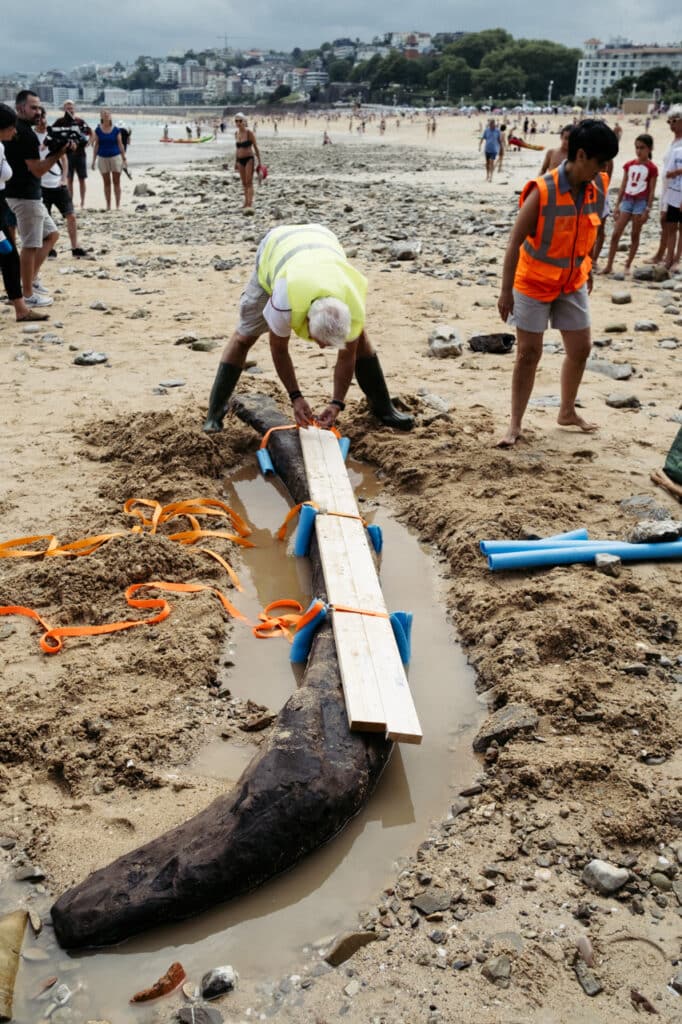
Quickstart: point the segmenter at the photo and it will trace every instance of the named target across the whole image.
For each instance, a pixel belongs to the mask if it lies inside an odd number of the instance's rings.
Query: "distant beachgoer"
[[[254,171],[259,169],[261,161],[260,154],[254,132],[248,128],[246,116],[241,112],[236,114],[234,120],[236,128],[235,137],[236,154],[235,159],[235,169],[239,174],[243,189],[244,196],[243,209],[253,211],[254,189],[253,185]]]
[[[103,179],[106,209],[111,210],[112,182],[116,209],[120,208],[121,190],[120,179],[122,169],[127,166],[127,159],[121,136],[121,130],[113,124],[110,110],[105,109],[101,112],[99,125],[95,129],[95,137],[93,143],[92,167],[94,170],[96,162]]]
[[[495,162],[500,149],[500,132],[496,125],[495,120],[491,118],[482,133],[479,142],[479,152],[485,142],[485,153],[486,182],[492,182],[493,174],[495,167]]]
[[[662,172],[662,191],[660,205],[661,227],[661,238],[658,252],[654,258],[654,262],[662,262],[670,269],[675,269],[679,266],[682,255],[682,103],[669,108],[667,115],[668,124],[673,134],[673,139],[664,156]]]
[[[82,118],[76,116],[76,108],[73,100],[66,100],[63,106],[64,114],[54,121],[54,127],[77,127],[88,139],[79,143],[77,149],[67,154],[68,164],[68,178],[67,183],[69,191],[73,196],[73,183],[75,175],[79,178],[80,201],[81,209],[85,206],[87,171],[87,159],[86,150],[87,146],[92,139],[92,130]]]
[[[612,130],[601,121],[585,120],[570,133],[567,160],[545,175],[527,183],[520,196],[520,210],[511,233],[504,260],[498,310],[504,322],[513,314],[517,340],[516,360],[512,374],[510,423],[498,447],[513,447],[522,435],[522,422],[533,388],[537,367],[542,354],[544,333],[550,323],[561,333],[565,354],[561,371],[561,402],[557,419],[560,426],[574,426],[588,433],[597,428],[577,414],[575,402],[591,347],[590,317],[588,295],[592,287],[591,253],[596,235],[596,223],[603,192],[594,181],[618,152],[618,143]]]
[[[323,145],[327,145],[332,144],[332,140],[327,131],[325,130],[323,134]]]
[[[47,313],[39,312],[26,304],[23,296],[21,280],[20,260],[15,241],[16,219],[6,201],[5,192],[5,184],[13,177],[13,170],[5,157],[4,142],[10,142],[16,137],[17,114],[7,105],[0,103],[0,268],[7,297],[14,309],[16,321],[44,321],[50,318]]]
[[[614,210],[615,221],[612,235],[607,263],[603,270],[604,274],[611,273],[619,241],[628,223],[632,220],[630,246],[625,266],[626,272],[630,270],[639,246],[641,230],[648,218],[653,202],[658,172],[656,165],[651,161],[653,146],[653,138],[647,134],[641,134],[635,140],[636,158],[625,163],[623,169],[623,177]]]
[[[168,140],[169,136],[169,126],[167,123],[164,125],[163,132],[163,138]]]
[[[185,130],[187,138],[190,139],[192,138],[192,127],[190,123],[185,124]]]
[[[506,152],[507,138],[507,130],[505,124],[501,124],[499,129],[500,137],[500,148],[496,168],[499,173],[502,170],[505,152]],[[434,121],[434,131],[435,129],[435,119]]]

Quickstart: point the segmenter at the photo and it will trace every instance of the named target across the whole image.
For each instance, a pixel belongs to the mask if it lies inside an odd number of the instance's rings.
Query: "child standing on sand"
[[[561,332],[565,353],[561,374],[561,400],[557,423],[563,426],[575,426],[584,431],[593,431],[597,427],[579,416],[574,405],[591,346],[590,320],[588,296],[592,286],[591,260],[590,255],[601,219],[603,193],[594,181],[619,150],[614,132],[601,121],[585,120],[570,132],[567,160],[543,176],[527,183],[520,197],[520,208],[505,255],[498,309],[504,322],[513,312],[517,338],[517,354],[512,376],[511,417],[507,431],[499,443],[500,447],[512,447],[521,436],[522,420],[533,388],[537,366],[541,357],[544,333],[549,323]]]
[[[619,240],[628,224],[632,219],[631,242],[625,266],[626,273],[630,269],[639,246],[642,225],[647,221],[652,206],[658,174],[658,169],[651,159],[653,148],[653,140],[650,134],[640,134],[635,141],[636,158],[625,162],[623,169],[624,173],[614,211],[615,219],[607,263],[602,272],[606,274],[611,273]]]

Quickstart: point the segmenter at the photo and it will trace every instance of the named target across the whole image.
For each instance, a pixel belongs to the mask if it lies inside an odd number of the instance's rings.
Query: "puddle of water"
[[[358,911],[369,906],[390,881],[401,858],[410,855],[429,832],[430,822],[441,819],[456,788],[469,784],[478,768],[471,752],[471,737],[481,715],[472,675],[446,616],[433,560],[412,534],[373,504],[381,486],[368,468],[350,461],[349,471],[364,515],[382,527],[385,542],[380,574],[387,607],[413,611],[412,660],[407,673],[425,736],[421,746],[398,745],[372,799],[340,835],[285,874],[248,895],[180,924],[161,928],[106,951],[73,959],[54,947],[47,962],[21,964],[14,1015],[18,1024],[33,1024],[39,1014],[27,998],[47,975],[57,974],[73,988],[80,981],[86,990],[78,994],[74,1006],[93,1017],[108,1017],[120,1024],[140,1020],[140,1011],[127,1005],[128,996],[160,976],[173,960],[180,960],[193,981],[214,965],[231,963],[249,985],[276,978],[294,968],[304,945],[355,925]],[[261,478],[253,467],[245,467],[226,483],[227,501],[253,525],[256,548],[245,551],[240,575],[245,589],[238,602],[242,611],[254,618],[267,602],[285,596],[309,603],[307,560],[293,558],[274,536],[290,505],[280,482]],[[226,653],[233,662],[222,677],[234,694],[279,709],[298,683],[283,644],[258,641],[237,626]],[[255,745],[217,740],[205,748],[188,770],[212,778],[236,779],[254,753]],[[48,949],[50,931],[34,944]]]

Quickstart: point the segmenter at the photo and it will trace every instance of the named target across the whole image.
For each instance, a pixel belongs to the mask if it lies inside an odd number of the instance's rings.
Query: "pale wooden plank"
[[[359,613],[334,611],[332,618],[335,639],[350,728],[371,731],[385,731],[388,738],[397,741],[420,743],[423,736],[386,608],[369,542],[358,514],[357,504],[337,440],[331,433],[313,427],[299,431],[311,500],[321,509],[315,525],[329,604],[359,609]],[[379,616],[360,614],[362,610],[377,612]],[[343,516],[323,513],[327,511],[347,513]]]
[[[350,729],[359,730],[385,732],[387,727],[386,717],[381,699],[375,661],[375,653],[372,648],[364,627],[365,617],[346,613],[332,613],[332,623],[349,725]]]
[[[315,527],[329,602],[333,604],[386,613],[384,597],[377,577],[369,545],[363,525],[359,520],[327,515],[317,515]]]

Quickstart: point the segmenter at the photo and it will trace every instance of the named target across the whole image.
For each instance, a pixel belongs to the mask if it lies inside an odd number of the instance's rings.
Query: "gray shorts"
[[[528,332],[543,333],[551,322],[552,327],[561,331],[581,330],[591,326],[587,287],[585,283],[578,291],[560,295],[551,302],[542,302],[513,289],[514,308],[508,323]]]
[[[56,225],[50,216],[41,199],[37,200],[31,200],[7,197],[7,202],[10,208],[15,215],[22,246],[26,248],[41,248],[44,241],[51,233],[57,233]]]
[[[253,273],[240,297],[239,320],[237,327],[237,332],[244,337],[259,336],[270,329],[263,315],[263,311],[270,297],[260,284],[258,278],[257,268]]]

